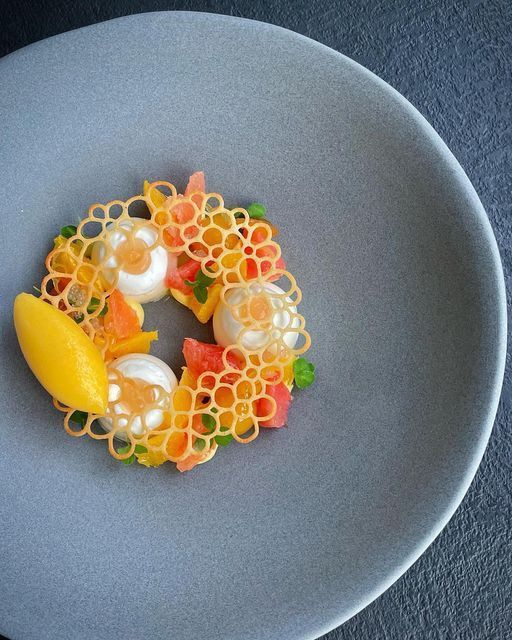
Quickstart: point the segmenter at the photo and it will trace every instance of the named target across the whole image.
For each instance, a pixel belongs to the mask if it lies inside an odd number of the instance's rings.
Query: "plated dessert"
[[[206,192],[203,172],[193,173],[182,195],[170,182],[144,182],[143,193],[127,200],[91,205],[87,216],[76,226],[63,226],[45,262],[47,271],[37,295],[19,294],[14,303],[14,320],[20,346],[30,368],[54,399],[55,406],[65,414],[64,425],[69,434],[107,441],[111,455],[124,462],[156,467],[170,460],[183,472],[211,459],[220,448],[234,442],[247,443],[257,438],[260,428],[278,428],[286,425],[292,389],[308,387],[314,380],[314,366],[303,357],[311,342],[298,307],[302,296],[294,277],[286,268],[276,236],[277,229],[266,217],[265,206],[255,203],[246,208],[227,208],[220,194]],[[175,373],[164,361],[150,354],[152,343],[158,339],[158,331],[144,330],[144,306],[167,295],[191,310],[191,318],[203,323],[212,321],[216,344],[206,344],[187,336],[183,343],[184,368]]]

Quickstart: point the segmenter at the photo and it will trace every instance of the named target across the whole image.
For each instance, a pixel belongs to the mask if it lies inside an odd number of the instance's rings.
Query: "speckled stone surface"
[[[511,198],[510,60],[512,56],[510,43],[511,15],[509,2],[406,2],[391,3],[337,2],[312,3],[230,2],[174,2],[51,3],[34,19],[32,3],[18,2],[15,8],[3,8],[4,30],[1,43],[3,53],[43,37],[75,27],[135,11],[170,8],[216,11],[273,22],[310,36],[350,56],[380,75],[418,107],[448,144],[472,180],[489,215],[499,243],[508,283],[510,270]],[[450,638],[463,639],[509,638],[512,618],[509,593],[512,578],[511,549],[511,472],[512,454],[509,434],[511,381],[507,375],[495,428],[481,466],[465,500],[445,530],[415,565],[379,599],[328,636],[329,640],[354,639]],[[99,637],[91,630],[90,639]]]

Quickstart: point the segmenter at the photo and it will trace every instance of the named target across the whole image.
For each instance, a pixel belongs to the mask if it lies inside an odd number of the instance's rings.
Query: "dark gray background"
[[[218,12],[270,22],[309,36],[353,58],[390,83],[421,111],[445,140],[470,177],[490,217],[501,252],[509,293],[512,253],[512,3],[508,1],[451,1],[401,0],[393,2],[350,1],[344,2],[303,0],[279,3],[268,0],[211,1],[61,0],[37,2],[19,1],[0,5],[0,56],[27,44],[64,31],[122,15],[143,11],[176,9]],[[380,598],[339,629],[325,636],[324,640],[433,638],[470,639],[512,638],[512,446],[508,428],[510,422],[512,382],[508,366],[496,424],[486,453],[469,493],[445,530],[416,564]]]

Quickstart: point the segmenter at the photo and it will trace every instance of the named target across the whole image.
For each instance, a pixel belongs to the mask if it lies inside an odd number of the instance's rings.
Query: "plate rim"
[[[135,21],[164,16],[192,21],[196,20],[232,23],[245,23],[248,27],[273,31],[280,37],[297,41],[349,66],[396,100],[409,115],[417,131],[429,140],[447,163],[455,179],[470,201],[472,211],[482,226],[478,231],[480,238],[489,248],[493,263],[493,271],[487,275],[489,286],[493,287],[497,295],[497,319],[496,358],[491,390],[486,400],[485,415],[467,467],[458,482],[458,490],[453,492],[449,503],[433,521],[421,540],[414,544],[414,548],[386,578],[381,578],[376,587],[368,592],[346,613],[336,618],[332,617],[314,631],[303,634],[303,640],[315,640],[342,625],[369,605],[386,591],[418,560],[444,529],[462,502],[476,474],[491,435],[500,400],[506,364],[508,322],[506,288],[503,268],[497,242],[488,216],[471,181],[458,161],[447,145],[420,111],[397,90],[366,67],[344,54],[307,36],[274,24],[248,18],[200,11],[166,10],[134,13],[94,23],[59,33],[26,45],[0,58],[0,72],[13,60],[29,51],[48,46],[48,42],[67,38],[69,34],[93,30],[108,23]]]

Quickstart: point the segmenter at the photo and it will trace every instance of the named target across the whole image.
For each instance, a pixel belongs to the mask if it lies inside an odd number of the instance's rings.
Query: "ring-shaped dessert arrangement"
[[[293,386],[304,389],[314,381],[314,366],[302,356],[312,344],[299,308],[302,293],[282,257],[275,226],[267,220],[265,207],[255,202],[246,208],[227,208],[220,194],[206,192],[203,172],[193,173],[183,194],[179,194],[173,184],[163,181],[144,183],[143,193],[126,200],[93,205],[77,226],[63,227],[47,257],[39,295],[19,294],[14,304],[14,319],[20,345],[31,370],[53,397],[55,406],[64,413],[64,427],[69,434],[107,441],[111,456],[128,464],[135,461],[146,466],[158,466],[169,460],[183,472],[211,459],[220,448],[232,442],[247,443],[257,438],[261,428],[278,428],[286,424]],[[185,363],[179,379],[166,363],[148,353],[159,332],[143,330],[144,305],[166,296],[186,306],[202,324],[212,320],[216,344],[208,344],[186,337],[183,347]]]

